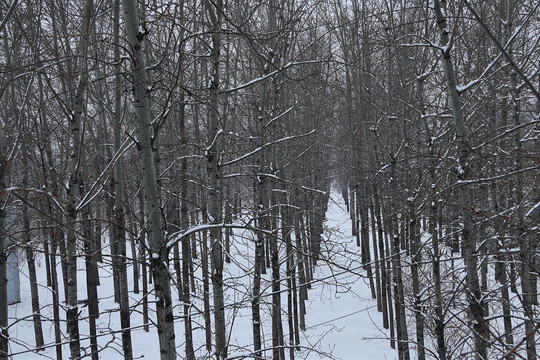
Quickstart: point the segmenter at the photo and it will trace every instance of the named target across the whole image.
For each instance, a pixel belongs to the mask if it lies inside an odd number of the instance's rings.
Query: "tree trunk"
[[[220,73],[221,31],[223,8],[222,0],[212,2],[205,0],[204,3],[210,16],[212,27],[211,66],[210,101],[208,111],[208,145],[206,153],[208,162],[209,183],[208,206],[209,223],[215,225],[221,223],[222,213],[222,205],[220,193],[220,182],[219,159],[220,155],[219,144],[219,95]],[[224,260],[223,255],[222,232],[220,228],[215,227],[210,230],[210,255],[212,272],[211,276],[213,291],[215,338],[215,354],[217,360],[227,359],[227,344],[225,322],[223,276],[223,270]]]
[[[212,349],[212,336],[211,321],[210,298],[210,289],[209,278],[210,276],[208,260],[209,256],[208,241],[207,231],[202,231],[200,235],[201,251],[201,264],[203,280],[203,306],[205,329],[206,348],[209,353]],[[207,212],[203,211],[202,218],[207,219],[206,213]],[[205,207],[203,205],[203,210]]]
[[[396,330],[394,312],[392,298],[392,293],[393,273],[392,256],[391,247],[389,239],[392,236],[389,225],[386,225],[390,222],[385,218],[383,223],[385,224],[384,239],[384,252],[386,261],[386,289],[388,310],[388,314],[390,334],[390,343],[392,348],[395,349],[396,337]],[[382,206],[380,211],[383,211]],[[383,215],[381,212],[381,217]]]
[[[141,228],[139,234],[138,242],[140,251],[139,256],[141,262],[142,288],[142,310],[144,329],[145,333],[149,331],[149,309],[148,300],[149,294],[148,289],[149,279],[148,268],[147,264],[148,258],[146,250],[147,246],[146,241],[146,228],[141,223]],[[142,206],[141,209],[142,218],[144,218],[144,206]],[[141,198],[141,203],[143,202]]]
[[[178,279],[182,286],[184,321],[185,348],[186,360],[195,360],[193,344],[193,336],[191,314],[190,280],[193,276],[192,263],[191,238],[189,236],[182,238],[182,279]],[[180,165],[180,228],[184,231],[189,228],[188,199],[189,196],[188,191],[188,168],[187,164],[188,146],[186,131],[185,104],[185,94],[182,88],[180,89],[178,109],[178,119],[180,143],[180,154],[181,158]],[[178,76],[178,82],[183,85],[184,79],[184,46],[179,47],[179,56],[178,65],[179,69]],[[179,17],[182,24],[184,21],[184,9],[185,1],[181,0],[179,5],[180,9]],[[180,34],[180,39],[184,44],[184,31],[182,27]],[[175,251],[179,247],[175,244]]]
[[[465,185],[461,185],[459,189],[460,211],[460,220],[462,224],[463,249],[466,272],[467,296],[469,303],[469,311],[473,321],[473,328],[475,344],[475,360],[487,360],[488,338],[489,331],[484,316],[484,302],[481,292],[477,269],[476,240],[472,231],[472,224],[471,189]],[[457,83],[451,56],[449,42],[449,27],[446,16],[446,1],[435,0],[435,11],[438,25],[441,32],[441,44],[444,48],[443,59],[448,94],[451,104],[454,121],[458,155],[458,180],[465,181],[469,179],[469,146],[466,136],[466,130],[460,96],[457,90]]]
[[[36,347],[39,351],[43,347],[44,343],[39,300],[38,284],[35,263],[34,252],[31,241],[31,229],[28,211],[28,194],[26,191],[23,196],[23,206],[22,210],[23,222],[23,233],[22,233],[25,245],[31,296],[31,303],[33,316],[34,332]],[[22,155],[23,159],[23,180],[22,184],[24,188],[28,188],[28,164],[27,157],[30,155],[26,147],[23,147],[24,150]]]
[[[66,218],[67,228],[67,242],[66,246],[67,256],[67,312],[66,317],[67,325],[67,329],[70,339],[70,352],[72,358],[78,358],[81,353],[79,337],[78,311],[77,264],[77,239],[76,224],[79,210],[77,208],[77,192],[80,180],[82,160],[82,143],[81,120],[84,110],[85,95],[88,78],[88,52],[91,18],[93,14],[93,0],[86,0],[82,28],[82,37],[79,45],[79,49],[82,53],[82,57],[79,65],[79,79],[73,103],[73,114],[70,119],[71,140],[70,173],[67,191],[67,199],[68,201]]]
[[[82,218],[83,240],[85,253],[87,300],[91,355],[92,360],[98,360],[99,356],[97,337],[96,319],[99,315],[98,298],[97,286],[99,277],[98,274],[97,263],[95,257],[95,247],[94,236],[92,226],[92,222],[89,215],[92,212],[89,204],[81,212]],[[84,193],[84,186],[81,181],[80,189],[80,193]]]
[[[205,336],[205,340],[206,350],[210,353],[212,350],[212,333],[211,318],[210,295],[210,273],[208,261],[210,255],[208,245],[208,230],[203,230],[199,235],[200,239],[201,257],[201,265],[203,284],[203,304]],[[197,214],[194,214],[193,224],[197,224],[201,223],[206,224],[208,220],[207,209],[207,195],[203,189],[199,189],[198,195],[193,193],[193,203],[199,203],[200,207],[201,219],[199,220]],[[194,134],[195,142],[199,144],[203,144],[203,140],[201,136],[200,127],[200,106],[197,102],[194,106]],[[206,59],[203,59],[203,65],[201,65],[201,73],[197,72],[197,67],[195,70],[196,76],[200,75],[204,79],[203,71],[207,70]],[[203,173],[202,165],[198,170]],[[196,201],[198,196],[199,201]]]
[[[405,304],[403,284],[402,265],[400,246],[400,223],[398,218],[396,173],[397,155],[394,149],[394,140],[395,124],[391,124],[391,133],[390,156],[391,168],[390,166],[391,176],[390,188],[391,194],[391,211],[389,215],[389,227],[390,247],[394,293],[395,318],[398,352],[400,359],[406,360],[410,359],[405,309]],[[390,121],[395,122],[395,117],[390,116]]]
[[[429,151],[430,163],[429,173],[431,182],[430,186],[429,201],[429,233],[431,234],[432,246],[432,269],[435,297],[435,334],[437,345],[437,353],[440,360],[446,360],[446,344],[444,332],[445,324],[443,310],[443,302],[441,286],[440,261],[439,241],[440,229],[438,229],[438,212],[437,181],[436,173],[437,163],[433,141],[425,113],[423,79],[419,79],[419,89],[421,113],[424,120],[424,124]]]
[[[420,236],[417,229],[418,225],[416,219],[414,200],[411,200],[409,206],[410,218],[409,222],[410,228],[411,260],[411,274],[413,286],[414,302],[414,310],[416,326],[416,340],[418,360],[425,360],[426,356],[425,353],[424,330],[424,317],[422,300],[423,294],[421,292],[419,276],[419,267],[422,262]]]
[[[0,360],[8,360],[8,312],[7,289],[7,270],[6,225],[6,213],[5,208],[7,197],[6,189],[7,163],[4,152],[5,144],[3,125],[0,124]]]
[[[122,344],[125,360],[131,360],[133,357],[130,323],[129,293],[128,286],[126,262],[126,227],[124,201],[124,179],[122,158],[119,158],[114,169],[114,205],[113,209],[114,219],[112,230],[113,236],[112,242],[116,243],[117,257],[116,261],[118,274],[118,295],[122,333]],[[119,153],[121,145],[122,93],[120,54],[119,46],[114,46],[115,62],[115,99],[114,122],[113,126],[114,134],[114,147],[115,153]],[[120,1],[116,0],[116,4],[114,14],[114,44],[120,44]],[[132,266],[137,266],[135,261]]]
[[[293,300],[296,287],[293,283],[295,278],[295,272],[296,268],[294,262],[294,255],[291,236],[293,223],[292,219],[288,196],[287,196],[282,207],[282,236],[285,241],[286,247],[286,263],[287,285],[287,302],[289,349],[289,360],[295,360],[295,355],[296,335],[297,326],[295,326],[295,317],[296,311],[295,304]]]
[[[49,258],[50,268],[50,284],[52,297],[53,315],[53,323],[56,347],[56,360],[62,360],[62,337],[60,325],[60,306],[58,290],[58,279],[56,257],[56,253],[58,248],[58,244],[63,241],[63,233],[60,220],[54,204],[51,198],[47,197],[44,212],[47,218],[46,223],[47,227],[45,228],[44,237],[50,241],[50,252],[44,255]],[[43,130],[42,134],[43,144],[40,149],[41,165],[45,183],[49,188],[50,193],[54,196],[58,196],[58,185],[56,181],[50,181],[47,175],[52,167],[51,142],[48,136],[48,130],[46,117],[43,111],[40,114],[40,120]],[[43,82],[39,76],[38,84],[40,100],[43,100]]]
[[[408,230],[407,243],[410,247],[411,267],[411,275],[414,301],[413,310],[415,318],[416,332],[416,343],[418,360],[425,360],[426,356],[424,326],[423,298],[424,294],[421,288],[421,281],[419,278],[419,272],[422,262],[422,253],[420,233],[420,225],[417,220],[416,201],[418,194],[414,187],[413,180],[412,167],[410,161],[410,146],[405,146],[405,155],[406,181],[406,187],[405,194],[409,197],[407,198],[408,212],[408,216],[404,214],[406,219],[408,218]],[[404,126],[403,130],[407,139],[410,138],[408,129]]]
[[[140,294],[140,261],[138,251],[138,245],[137,238],[133,235],[137,233],[137,229],[136,225],[131,216],[129,216],[128,220],[128,224],[130,224],[130,230],[132,234],[130,244],[132,261],[133,283],[133,294]]]
[[[304,266],[304,258],[302,242],[303,237],[301,224],[301,220],[302,214],[297,212],[294,217],[295,239],[296,250],[296,254],[298,270],[298,281],[299,303],[299,326],[302,331],[306,331],[305,316],[306,312],[305,301],[308,300],[305,271]]]
[[[358,206],[360,218],[360,223],[361,255],[363,267],[367,274],[371,291],[371,295],[373,299],[376,299],[376,288],[375,283],[373,277],[373,271],[371,261],[371,254],[369,238],[369,221],[368,206],[367,202],[369,198],[367,192],[367,188],[363,180],[360,187],[362,191],[362,199],[358,198],[359,206]]]
[[[377,235],[376,221],[375,216],[374,204],[372,194],[369,197],[369,213],[373,251],[374,257],[373,261],[375,272],[375,284],[376,290],[377,310],[379,313],[383,311],[382,299],[381,282],[381,276],[378,246]]]
[[[381,300],[382,306],[383,328],[389,329],[389,311],[388,300],[389,296],[387,292],[388,287],[387,266],[386,267],[387,262],[386,258],[384,234],[381,212],[381,208],[378,191],[374,182],[373,184],[373,191],[374,213],[377,222],[378,242],[378,251],[380,259],[381,285]]]
[[[264,256],[263,251],[263,245],[266,237],[262,231],[257,231],[255,241],[255,249],[254,270],[252,292],[252,320],[254,349],[254,355],[255,359],[262,359],[262,355],[260,351],[262,346],[261,339],[261,323],[260,310],[261,276],[263,266],[263,260]],[[264,185],[263,178],[259,177],[256,182],[257,192],[257,227],[261,230],[266,228],[264,216]]]
[[[169,360],[176,358],[175,334],[170,282],[168,266],[168,250],[163,225],[162,212],[157,179],[152,140],[152,128],[150,122],[150,112],[149,108],[150,102],[144,55],[142,46],[146,32],[143,24],[139,23],[136,4],[134,0],[122,0],[128,40],[132,54],[131,58],[135,107],[137,118],[138,144],[139,154],[143,175],[145,217],[147,221],[146,233],[149,241],[150,261],[153,277],[156,306],[158,332],[160,348],[160,359]]]
[[[525,329],[526,346],[527,360],[537,359],[537,346],[535,340],[536,336],[534,308],[534,296],[532,292],[531,279],[531,261],[534,257],[534,253],[531,252],[532,244],[531,237],[526,228],[524,216],[524,210],[523,206],[524,194],[523,173],[519,171],[523,169],[522,143],[521,132],[519,128],[515,133],[514,137],[515,145],[515,170],[517,173],[517,181],[514,189],[516,204],[515,202],[518,223],[515,235],[515,243],[519,244],[519,256],[521,264],[521,282],[523,314]],[[519,93],[517,79],[514,73],[512,79],[513,90],[512,95],[514,126],[517,127],[521,124],[520,113]]]

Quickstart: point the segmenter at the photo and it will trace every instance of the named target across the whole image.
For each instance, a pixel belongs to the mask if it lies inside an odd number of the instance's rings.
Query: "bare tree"
[[[150,121],[150,105],[148,84],[143,47],[144,41],[147,31],[140,22],[137,13],[136,3],[131,0],[122,0],[123,5],[128,43],[131,54],[131,60],[135,108],[137,119],[138,145],[140,159],[143,175],[145,216],[147,222],[146,233],[148,237],[152,271],[156,301],[157,325],[159,329],[160,359],[167,360],[176,359],[174,323],[169,272],[168,267],[168,252],[163,225],[162,212],[157,182],[156,170],[152,140],[152,125]]]

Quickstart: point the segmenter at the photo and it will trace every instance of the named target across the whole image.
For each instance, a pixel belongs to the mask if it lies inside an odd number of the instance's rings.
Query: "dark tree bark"
[[[113,210],[114,220],[112,228],[113,238],[111,242],[116,244],[116,248],[117,282],[118,296],[120,312],[120,317],[122,332],[122,346],[125,360],[129,360],[133,359],[133,355],[131,335],[131,329],[128,282],[127,278],[126,249],[126,229],[124,195],[124,169],[122,159],[118,159],[114,171],[114,206]],[[113,125],[114,133],[114,148],[116,154],[120,151],[121,143],[121,136],[122,104],[121,93],[122,89],[121,76],[120,51],[119,46],[115,46],[114,53],[116,62],[115,67],[115,98],[114,121]],[[114,40],[115,44],[120,44],[120,1],[116,0],[116,4],[114,14]],[[137,267],[136,262],[132,266]]]
[[[210,101],[208,109],[208,147],[206,153],[208,164],[209,185],[208,202],[208,213],[210,224],[220,224],[222,216],[222,204],[220,191],[220,172],[218,164],[220,156],[219,143],[219,104],[221,32],[223,9],[223,1],[212,2],[205,0],[204,3],[211,21],[212,30],[211,62]],[[227,359],[227,346],[224,303],[223,270],[224,260],[223,252],[222,231],[217,227],[213,227],[210,231],[210,243],[211,275],[213,291],[215,339],[215,354],[217,360]]]

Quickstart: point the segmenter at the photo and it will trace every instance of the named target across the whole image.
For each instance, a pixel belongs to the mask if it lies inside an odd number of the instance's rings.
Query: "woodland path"
[[[309,293],[310,299],[308,305],[306,321],[308,341],[319,342],[319,350],[331,353],[334,358],[348,360],[377,359],[393,359],[397,357],[397,352],[390,347],[388,330],[382,328],[382,319],[376,308],[376,301],[372,299],[367,279],[361,265],[360,248],[356,246],[356,240],[351,234],[351,222],[342,196],[336,191],[332,191],[326,217],[324,237],[326,246],[322,250],[322,260],[318,264],[315,276],[317,283]],[[312,354],[307,359],[325,358],[323,356]]]

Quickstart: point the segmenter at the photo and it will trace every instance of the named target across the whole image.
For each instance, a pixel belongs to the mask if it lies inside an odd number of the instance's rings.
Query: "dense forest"
[[[360,269],[341,268],[362,273],[378,309],[376,323],[389,331],[388,343],[400,359],[538,359],[540,344],[539,272],[540,266],[540,8],[539,0],[176,0],[0,0],[0,360],[16,358],[24,352],[53,359],[100,358],[103,349],[116,343],[123,359],[133,360],[133,331],[152,331],[160,343],[152,359],[303,359],[301,350],[311,346],[301,338],[311,312],[305,308],[318,266],[329,261],[325,217],[332,192],[344,198],[358,249]],[[13,270],[28,278],[32,312],[20,319],[9,310],[19,300],[8,279]],[[250,315],[250,337],[243,346],[231,345],[232,313],[243,309]],[[103,282],[113,285],[114,309],[103,309]],[[114,327],[103,329],[98,322],[112,312],[121,319]],[[18,339],[22,323],[32,335],[32,344]],[[133,314],[142,314],[144,320],[134,325]],[[117,334],[105,343],[103,333]],[[232,267],[244,269],[233,276]]]

